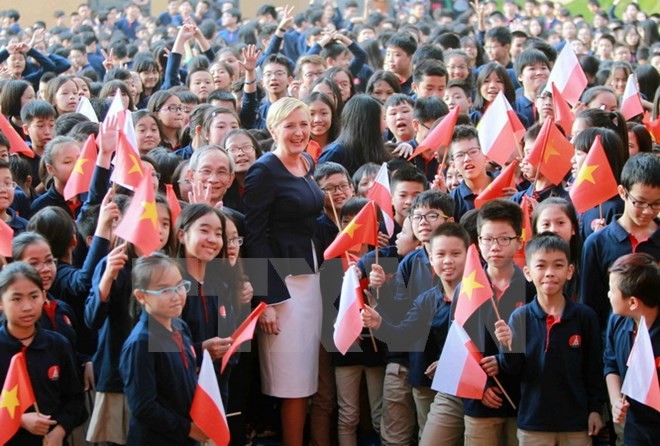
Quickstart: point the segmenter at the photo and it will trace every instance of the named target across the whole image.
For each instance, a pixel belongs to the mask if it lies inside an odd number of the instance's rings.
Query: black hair
[[[415,182],[422,185],[425,190],[428,188],[428,181],[425,175],[416,168],[410,165],[406,165],[398,169],[392,174],[390,182],[390,187],[393,192],[395,189],[397,184],[401,182]]]
[[[168,256],[158,252],[156,252],[147,257],[140,257],[134,260],[132,267],[132,282],[134,289],[148,289],[156,273],[157,269],[162,275],[162,271],[169,267],[175,267],[183,276],[183,274],[180,264],[176,261]]]
[[[255,14],[256,16],[269,15],[274,19],[277,20],[278,15],[277,14],[276,8],[272,5],[269,4],[265,4],[260,6],[257,10]]]
[[[568,262],[570,262],[571,257],[570,246],[563,238],[551,232],[544,232],[535,236],[526,244],[525,249],[526,262],[529,266],[533,255],[540,251],[547,252],[560,252],[564,253]]]
[[[647,98],[652,98],[660,85],[660,74],[652,65],[648,64],[646,65],[641,65],[636,68],[634,72],[637,78],[640,93]]]
[[[33,100],[24,106],[21,110],[20,116],[24,124],[29,125],[32,120],[36,118],[51,118],[55,119],[57,116],[55,109],[49,102],[41,100]]]
[[[492,28],[486,32],[484,41],[491,39],[496,41],[503,46],[511,44],[511,33],[509,29],[505,27],[499,26],[501,27],[496,27]]]
[[[0,272],[0,299],[5,292],[5,291],[21,278],[25,278],[35,285],[42,291],[44,290],[40,274],[38,272],[35,268],[24,262],[17,261],[5,266]]]
[[[645,306],[652,308],[657,308],[660,303],[658,289],[660,289],[660,268],[654,258],[650,255],[646,253],[632,253],[620,257],[609,267],[609,274],[617,274],[616,286],[621,292],[623,299],[634,297],[641,300]]]
[[[331,98],[324,94],[319,92],[310,92],[302,101],[309,106],[316,101],[320,101],[330,108],[331,114],[331,124],[328,131],[327,140],[329,142],[336,140],[339,135],[341,127],[340,116],[336,109],[335,105]]]
[[[454,130],[452,137],[452,143],[458,141],[470,139],[478,139],[478,134],[477,130],[474,126],[470,125],[457,125]]]
[[[623,156],[623,163],[629,158],[628,151],[629,140],[626,121],[622,114],[618,111],[614,111],[610,112],[598,109],[585,109],[578,113],[575,118],[578,119],[583,119],[586,126],[589,127],[597,127],[612,130],[617,133],[623,144],[624,151]]]
[[[515,100],[515,90],[512,82],[505,68],[496,62],[488,62],[480,71],[477,78],[476,88],[477,92],[473,108],[476,110],[485,111],[487,103],[486,99],[482,95],[480,91],[483,84],[492,73],[495,73],[503,84],[504,88],[503,93],[507,100],[512,104]]]
[[[434,61],[441,62],[444,60],[443,49],[433,44],[423,44],[418,47],[414,54],[412,58],[412,63],[413,67],[417,67],[421,63],[432,60]]]
[[[291,60],[287,57],[279,53],[275,53],[270,55],[263,61],[261,65],[264,70],[267,64],[278,64],[286,68],[287,72],[287,76],[291,77],[294,76],[295,67]]]
[[[73,138],[82,143],[86,141],[88,137],[92,134],[96,137],[98,137],[100,126],[100,124],[94,122],[88,121],[84,121],[76,124],[66,135]]]
[[[628,159],[623,168],[621,174],[621,186],[629,192],[635,184],[638,184],[654,188],[660,188],[660,158],[652,153],[640,153]]]
[[[651,135],[647,129],[643,124],[639,124],[634,122],[628,122],[627,125],[629,133],[633,133],[636,137],[639,150],[639,153],[648,153],[652,152],[653,145],[653,141]]]
[[[60,259],[66,257],[69,251],[71,244],[75,237],[75,228],[71,216],[63,209],[58,207],[50,206],[40,210],[30,218],[27,226],[27,230],[36,232],[44,236],[50,245],[53,256]]]
[[[443,100],[434,96],[435,97],[420,98],[415,102],[413,110],[413,118],[423,123],[430,121],[435,121],[449,113],[449,108]]]
[[[373,91],[375,83],[379,81],[383,81],[389,84],[392,89],[395,93],[401,93],[401,87],[397,77],[394,73],[387,71],[382,70],[378,70],[370,77],[367,84],[366,93],[371,95]]]
[[[533,49],[539,51],[545,55],[549,63],[549,67],[554,64],[558,56],[557,50],[553,46],[549,44],[544,40],[540,38],[536,37],[531,37],[526,40],[524,46],[524,50],[528,50]]]
[[[408,105],[412,108],[415,104],[415,100],[411,96],[401,93],[395,93],[387,99],[384,105],[386,109],[387,108],[404,104]]]
[[[459,222],[460,224],[468,233],[472,244],[478,245],[478,237],[477,222],[479,213],[479,209],[471,209],[462,215]]]
[[[341,209],[339,218],[343,219],[347,217],[354,217],[368,204],[370,200],[360,197],[352,197],[345,202]]]
[[[432,76],[445,77],[448,81],[448,73],[446,68],[442,62],[433,60],[426,60],[417,65],[416,64],[413,74],[413,81],[417,86],[423,81],[426,76]]]
[[[89,206],[83,209],[80,214],[75,223],[78,231],[83,238],[85,238],[93,236],[97,226],[101,208],[100,203],[95,205]]]
[[[11,79],[2,87],[2,91],[0,95],[0,108],[5,116],[10,117],[20,117],[21,113],[21,97],[31,85],[30,83],[24,80],[19,80]]]
[[[228,102],[232,102],[235,109],[237,108],[236,98],[233,94],[225,90],[213,90],[207,97],[207,103],[211,103],[214,100]]]
[[[450,237],[454,237],[460,239],[463,243],[467,251],[469,247],[471,238],[468,232],[464,227],[457,223],[453,222],[445,222],[435,229],[430,239],[431,246],[433,245],[433,241],[437,238],[441,236]]]
[[[391,36],[387,42],[386,47],[395,47],[399,48],[405,52],[409,57],[413,55],[417,49],[417,43],[415,39],[408,33],[404,32],[398,32]]]
[[[539,64],[543,64],[550,69],[550,63],[548,59],[545,54],[538,50],[534,49],[528,49],[519,54],[516,58],[514,62],[514,68],[517,75],[521,76],[524,69],[527,67],[533,66]]]
[[[477,229],[480,234],[484,223],[494,221],[508,223],[512,228],[518,238],[522,235],[523,219],[523,213],[521,207],[516,203],[512,201],[504,199],[495,199],[485,203],[480,209],[477,220]]]
[[[346,46],[339,42],[330,42],[322,49],[320,55],[323,59],[330,58],[335,60],[341,55],[349,51]]]
[[[411,212],[420,207],[426,207],[440,211],[448,218],[452,217],[454,214],[455,205],[453,200],[447,193],[436,190],[426,190],[414,198],[409,211]]]
[[[578,134],[573,140],[574,149],[585,153],[589,152],[597,136],[600,136],[602,146],[617,184],[620,182],[621,171],[626,161],[629,148],[624,145],[620,138],[615,131],[605,128],[594,127],[586,129]]]
[[[181,159],[167,148],[161,147],[156,147],[148,152],[147,156],[155,162],[157,171],[160,175],[159,188],[163,193],[165,190],[165,184],[172,184],[172,176]]]
[[[595,77],[599,69],[600,61],[596,57],[589,55],[580,55],[579,60],[580,64],[585,74],[591,77]]]
[[[472,96],[472,89],[469,83],[465,81],[457,79],[454,79],[449,81],[447,85],[447,89],[455,87],[459,88],[463,90],[467,98],[471,98]]]
[[[351,178],[349,173],[344,166],[338,163],[334,162],[326,162],[317,166],[314,172],[314,178],[317,183],[326,178],[332,175],[336,174],[340,174],[344,175],[349,183],[351,182]]]
[[[359,167],[352,176],[352,181],[357,195],[358,188],[361,181],[365,176],[375,175],[379,172],[380,168],[379,164],[373,163],[366,163]],[[319,166],[318,165],[317,170]]]
[[[36,243],[41,242],[45,243],[50,247],[47,240],[40,234],[35,232],[24,232],[15,236],[12,241],[12,258],[15,260],[20,261],[26,249],[31,245]]]
[[[219,219],[221,223],[223,245],[218,257],[226,257],[227,243],[225,225],[226,216],[223,212],[209,205],[199,203],[197,204],[190,204],[183,209],[177,220],[174,233],[175,237],[174,252],[178,258],[185,258],[185,245],[179,241],[178,235],[180,231],[185,232],[199,219],[208,214],[215,214]]]
[[[67,135],[76,124],[83,122],[89,122],[89,118],[83,114],[75,112],[77,113],[68,113],[61,115],[56,119],[55,124],[54,132],[56,136],[62,136]]]
[[[577,266],[579,264],[581,257],[581,250],[583,242],[580,235],[579,220],[575,209],[572,204],[565,199],[560,197],[550,197],[538,203],[535,208],[532,217],[532,235],[538,234],[537,226],[540,216],[545,209],[552,206],[559,207],[566,215],[570,221],[574,232],[569,242],[571,254],[570,262]],[[543,232],[547,231],[539,231]]]

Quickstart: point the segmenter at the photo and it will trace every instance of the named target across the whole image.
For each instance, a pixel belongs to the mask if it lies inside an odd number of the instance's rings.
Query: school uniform
[[[580,279],[580,301],[593,308],[598,316],[601,332],[604,332],[611,309],[611,305],[607,296],[609,288],[609,277],[608,268],[621,256],[635,252],[644,252],[650,254],[656,261],[660,261],[660,227],[645,241],[638,241],[619,224],[618,219],[615,219],[606,227],[594,233],[588,237],[584,244],[582,252]],[[654,221],[660,225],[660,218]]]
[[[475,208],[474,201],[478,195],[473,192],[463,179],[458,187],[450,192],[450,196],[453,200],[455,205],[454,212],[454,219],[458,222],[463,215],[469,211]],[[488,174],[492,182],[492,175]]]
[[[604,360],[604,376],[611,374],[620,375],[622,383],[626,375],[628,367],[627,363],[636,335],[636,324],[633,318],[612,315],[609,320],[605,339]],[[628,397],[626,398],[630,405],[626,415],[624,433],[624,444],[629,445],[650,446],[655,445],[660,437],[660,413],[646,405],[642,404],[635,400]],[[652,325],[648,327],[655,358],[656,368],[658,367],[660,354],[660,318],[656,318]]]
[[[521,374],[520,388],[521,396],[518,408],[518,429],[524,433],[581,433],[587,435],[589,413],[601,411],[605,389],[602,377],[602,359],[601,338],[596,315],[591,308],[565,298],[565,307],[559,320],[545,313],[536,298],[532,302],[514,311],[509,320],[509,325],[512,331],[512,353],[502,353],[498,355],[499,368],[506,373]]]
[[[538,113],[535,106],[534,102],[529,99],[523,95],[519,95],[516,99],[511,105],[513,110],[516,112],[523,126],[527,129],[537,122],[538,118]]]
[[[415,157],[411,162],[419,171],[423,173],[429,182],[432,183],[435,179],[435,177],[438,173],[439,162],[436,156],[434,155],[429,159],[425,158],[424,154],[419,154],[421,155]],[[415,150],[419,146],[418,142],[414,139],[406,143],[410,144]]]
[[[13,235],[16,236],[23,232],[27,230],[28,220],[20,216],[11,208],[7,208],[6,212],[11,219],[6,224],[11,227],[13,231]]]
[[[554,185],[538,191],[534,189],[534,184],[531,184],[526,190],[518,192],[508,199],[520,205],[522,202],[524,196],[534,198],[537,202],[541,202],[547,198],[556,197],[565,199],[570,205],[572,202],[569,193],[564,189],[562,185]]]
[[[30,212],[32,216],[40,210],[49,206],[59,207],[64,210],[75,220],[78,214],[82,201],[75,202],[67,201],[55,188],[52,184],[45,193],[33,201],[30,207]]]
[[[591,226],[592,221],[602,217],[606,222],[606,224],[610,224],[616,217],[624,212],[625,202],[617,195],[609,199],[600,205],[586,211],[579,215],[579,230],[582,240],[586,240],[588,236],[594,232]]]
[[[39,409],[42,414],[49,415],[69,434],[77,426],[83,423],[87,415],[84,405],[84,393],[75,362],[73,350],[68,340],[60,334],[46,329],[38,329],[30,345],[26,347],[8,332],[7,325],[5,321],[0,328],[0,379],[4,380],[7,374],[11,359],[15,354],[21,352],[24,348],[27,362],[27,369]],[[19,446],[41,446],[43,442],[43,436],[36,436],[21,428],[7,444]],[[29,408],[27,412],[33,412],[35,408]]]
[[[351,176],[360,166],[349,163],[349,160],[347,151],[343,144],[338,139],[327,146],[324,149],[318,159],[318,165],[321,165],[327,162],[335,162],[343,166],[348,170]]]
[[[178,149],[174,151],[174,154],[181,158],[182,160],[186,160],[190,159],[193,153],[193,149],[191,144],[190,144],[186,146]]]
[[[168,330],[145,311],[126,341],[121,352],[120,371],[124,384],[124,389],[132,415],[127,440],[127,446],[150,445],[168,445],[177,446],[198,444],[188,436],[190,431],[191,421],[189,414],[197,382],[196,359],[187,325],[181,319],[172,319],[172,331]]]

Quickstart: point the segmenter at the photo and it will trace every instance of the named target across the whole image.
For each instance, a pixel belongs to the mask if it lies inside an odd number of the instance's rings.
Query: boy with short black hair
[[[601,331],[605,330],[611,307],[607,297],[608,293],[607,271],[617,258],[632,252],[642,252],[650,254],[656,261],[660,262],[660,220],[656,217],[660,211],[660,158],[651,153],[641,153],[628,159],[623,168],[621,175],[621,183],[618,187],[620,197],[624,200],[624,211],[621,217],[613,221],[603,229],[591,234],[584,243],[582,254],[580,278],[580,300],[596,311],[600,323]]]
[[[324,213],[317,219],[322,229],[328,234],[323,234],[323,238],[328,243],[323,246],[328,246],[338,235],[341,222],[336,220],[339,216],[345,202],[354,196],[355,192],[353,184],[349,173],[342,165],[334,162],[327,162],[316,167],[314,174],[314,178],[320,188],[324,191],[325,195]]]
[[[653,349],[654,357],[660,357],[660,327],[659,308],[660,270],[656,260],[647,254],[635,253],[622,256],[609,268],[610,297],[613,313],[610,317],[605,338],[604,371],[614,424],[625,425],[623,443],[630,445],[654,445],[660,437],[660,413],[637,401],[626,397],[621,392],[622,383],[628,369],[628,361],[633,345],[636,331],[641,319],[645,319]]]
[[[413,79],[412,88],[417,98],[424,98],[434,96],[443,99],[448,81],[448,74],[447,70],[442,62],[434,60],[426,60],[415,67],[413,74]]]
[[[386,123],[390,132],[394,135],[396,144],[407,142],[413,139],[415,135],[413,127],[413,109],[416,102],[409,96],[402,93],[397,93],[390,96],[384,104]]]
[[[416,168],[406,166],[396,170],[392,175],[390,181],[390,186],[392,198],[392,204],[394,212],[394,233],[390,240],[390,245],[394,245],[396,240],[396,235],[400,232],[404,222],[408,215],[410,207],[416,197],[428,188],[428,182],[425,176]],[[385,227],[383,223],[381,230]]]
[[[271,105],[278,100],[288,95],[288,86],[293,81],[294,71],[293,63],[285,55],[275,53],[269,56],[262,62],[262,84],[266,92],[266,97],[264,97],[259,107],[259,114],[262,119],[257,122],[261,125],[259,128],[265,128],[268,112]]]
[[[415,139],[409,143],[413,148],[417,148],[424,140],[435,126],[441,121],[438,121],[449,113],[449,109],[442,99],[435,96],[417,99],[414,107],[412,124],[415,135]],[[413,159],[412,162],[420,171],[424,173],[429,182],[434,181],[435,177],[438,173],[439,159],[442,159],[445,151],[450,149],[447,147],[441,147],[436,150],[428,150]]]
[[[468,116],[472,104],[471,87],[464,81],[453,79],[455,80],[450,80],[445,91],[444,100],[448,106],[450,111],[459,106],[459,114]]]
[[[414,38],[409,34],[405,32],[400,32],[395,34],[387,41],[384,65],[383,69],[393,73],[399,78],[402,93],[410,95],[412,91],[412,58],[417,48],[417,44]]]
[[[512,107],[522,119],[523,123],[527,129],[538,121],[538,112],[535,107],[536,94],[540,87],[546,83],[549,77],[550,69],[550,63],[547,58],[541,51],[534,49],[527,49],[517,56],[514,66],[519,80],[523,87],[522,95],[518,96],[512,105]]]
[[[53,139],[54,135],[55,120],[57,116],[55,109],[50,103],[42,100],[34,100],[25,105],[21,111],[21,119],[23,123],[23,132],[30,137],[31,144],[31,148],[35,155],[30,161],[32,168],[32,172],[33,184],[39,184],[41,180],[39,173],[39,164],[40,160],[43,155],[46,144]]]
[[[528,242],[525,249],[526,257],[525,276],[534,283],[537,295],[534,301],[515,310],[507,323],[502,320],[497,322],[495,334],[502,346],[511,346],[510,353],[501,353],[496,357],[485,358],[482,365],[489,375],[496,375],[499,370],[520,375],[520,400],[518,408],[518,439],[521,445],[544,444],[592,445],[591,437],[598,434],[603,425],[600,414],[603,402],[602,363],[601,338],[595,313],[586,306],[572,301],[563,295],[564,286],[575,272],[570,260],[570,248],[566,241],[553,233],[542,233]]]

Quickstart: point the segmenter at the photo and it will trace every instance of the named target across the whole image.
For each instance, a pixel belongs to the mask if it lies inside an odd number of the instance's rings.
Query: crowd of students
[[[254,19],[245,19],[232,1],[168,0],[167,11],[145,11],[148,2],[126,2],[125,7],[94,11],[85,3],[69,14],[57,11],[52,29],[43,22],[24,27],[16,10],[2,11],[0,105],[9,131],[0,134],[0,217],[13,231],[12,254],[0,272],[0,380],[4,381],[13,355],[23,352],[38,405],[22,415],[20,428],[7,444],[196,444],[209,438],[189,417],[203,351],[212,357],[234,445],[280,440],[284,445],[578,445],[605,444],[654,445],[660,437],[660,412],[622,394],[621,386],[640,319],[645,318],[659,365],[660,159],[652,131],[660,113],[660,13],[642,11],[635,2],[602,10],[598,0],[588,0],[592,21],[551,2],[504,0],[501,12],[495,2],[345,1],[340,9],[332,1],[312,1],[305,12],[262,4]],[[323,252],[362,209],[383,163],[388,164],[393,230],[382,220],[377,246],[356,246],[349,259],[358,267],[366,303],[361,314],[363,334],[345,356],[335,350],[332,334],[345,264],[338,259],[323,260]],[[482,399],[465,399],[433,390],[431,383],[459,301],[475,283],[462,284],[469,248],[476,246],[494,297],[465,321],[464,328],[484,357],[480,364],[489,376]],[[133,192],[112,183],[113,160],[121,134],[107,110],[117,94],[131,121],[142,169],[152,173],[159,244],[154,255],[116,236],[115,229],[131,202]],[[573,126],[557,126],[575,147],[571,169],[559,183],[547,177],[529,157],[544,122],[556,112],[548,79],[559,52],[570,44],[589,83],[573,108]],[[505,168],[484,156],[476,126],[501,92],[525,128],[513,187],[479,207],[474,201]],[[618,188],[617,195],[578,215],[568,194],[595,140],[600,140]],[[66,201],[63,194],[89,135],[95,135],[98,152],[89,191]],[[220,361],[233,343],[232,334],[259,302],[267,303],[253,343],[232,356],[223,372]],[[459,116],[448,146],[434,147],[408,159],[446,115],[457,108]],[[645,114],[625,120],[620,108],[630,74],[635,74]],[[164,193],[171,187],[183,208],[177,217]],[[29,145],[32,157],[17,153],[17,137]],[[0,412],[13,404],[3,390]]]

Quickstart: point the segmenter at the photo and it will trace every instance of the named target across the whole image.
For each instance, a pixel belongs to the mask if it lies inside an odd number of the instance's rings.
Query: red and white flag
[[[204,349],[202,362],[197,385],[190,411],[190,415],[193,422],[218,446],[228,446],[230,439],[230,434],[225,412],[220,393],[217,379],[209,352]]]
[[[621,390],[622,394],[656,410],[660,413],[660,387],[658,378],[656,360],[645,319],[642,317],[637,331],[637,335],[627,362],[628,368]]]
[[[356,266],[351,265],[345,273],[342,285],[338,315],[334,327],[334,342],[339,352],[344,356],[353,343],[357,340],[361,333],[363,328],[360,315],[360,311],[363,305],[362,293],[358,277]]]
[[[644,113],[637,81],[635,74],[631,73],[627,81],[621,103],[620,110],[624,118],[628,120],[636,116]]]
[[[487,380],[487,376],[479,363],[483,357],[462,326],[458,323],[452,323],[437,365],[431,389],[462,398],[482,399]]]
[[[98,118],[89,100],[86,96],[82,96],[79,101],[75,112],[85,115],[90,121],[95,123],[99,123]]]
[[[383,163],[375,178],[374,184],[367,194],[367,198],[374,201],[380,208],[385,224],[387,232],[390,237],[394,234],[394,216],[392,208],[392,200],[387,163]]]
[[[552,92],[551,88],[554,83],[562,95],[570,104],[574,105],[579,99],[588,84],[588,81],[576,55],[573,50],[571,45],[565,45],[557,58],[552,70],[547,81],[545,91]]]
[[[501,91],[487,109],[477,126],[479,140],[482,152],[491,160],[503,166],[507,164],[511,156],[516,150],[519,143],[525,134],[525,129],[503,93]]]

